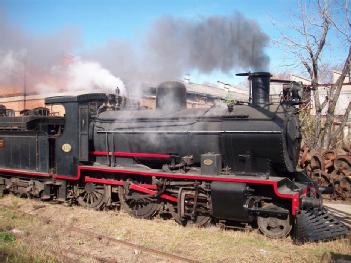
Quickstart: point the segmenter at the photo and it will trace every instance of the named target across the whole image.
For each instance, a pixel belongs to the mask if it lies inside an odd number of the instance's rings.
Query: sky
[[[0,0],[0,7],[5,10],[7,15],[17,23],[24,25],[33,32],[48,33],[60,29],[64,26],[71,26],[81,28],[87,45],[98,45],[110,38],[120,38],[131,39],[135,38],[138,33],[142,32],[155,20],[161,16],[168,15],[193,18],[197,17],[215,15],[228,15],[235,11],[239,11],[246,16],[256,20],[263,28],[267,28],[268,32],[272,31],[272,24],[270,20],[270,16],[278,16],[279,20],[284,19],[285,15],[278,13],[282,10],[288,12],[290,8],[294,7],[295,2],[287,0],[265,1],[256,0],[240,1],[174,0],[141,0],[137,1],[117,0],[103,0],[99,1],[95,0],[45,0]]]
[[[289,63],[286,53],[274,43],[280,38],[280,31],[286,29],[293,17],[297,4],[296,0],[255,0],[237,1],[222,0],[218,1],[200,0],[129,0],[99,0],[62,0],[58,1],[50,0],[0,0],[0,15],[4,15],[12,23],[19,26],[31,34],[36,35],[48,35],[58,32],[64,28],[74,28],[79,36],[79,43],[73,52],[79,54],[87,50],[97,49],[116,39],[134,43],[142,41],[142,37],[156,20],[163,16],[169,16],[193,19],[217,15],[230,15],[237,11],[247,18],[255,20],[265,34],[270,37],[269,45],[265,49],[266,54],[270,57],[270,63],[267,69],[274,72],[281,72],[289,69],[284,66]],[[194,70],[190,72],[191,79],[197,82],[215,82],[219,80],[230,83],[237,82],[239,78],[233,76],[238,69],[229,72],[223,73],[218,70],[205,74]],[[334,55],[330,59],[336,64],[343,54],[342,48],[335,51]]]

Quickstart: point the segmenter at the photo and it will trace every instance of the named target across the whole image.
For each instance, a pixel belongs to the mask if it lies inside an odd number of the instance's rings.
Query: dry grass
[[[0,215],[0,228],[19,228],[26,234],[18,238],[24,242],[30,241],[30,245],[39,253],[50,254],[52,250],[75,248],[80,251],[96,255],[103,255],[121,262],[168,262],[168,260],[136,252],[126,247],[90,239],[82,235],[67,232],[68,226],[74,226],[91,230],[97,233],[128,241],[151,248],[204,262],[320,262],[323,254],[327,252],[345,255],[351,255],[351,241],[347,239],[324,243],[314,243],[297,246],[293,244],[291,239],[279,240],[271,240],[254,231],[250,232],[224,230],[214,227],[203,229],[191,227],[183,227],[170,220],[157,219],[153,220],[141,220],[133,218],[124,213],[94,211],[80,208],[44,203],[45,207],[38,209],[32,207],[43,203],[31,200],[20,199],[10,196],[0,199],[0,204],[11,205],[23,211],[51,219],[45,225],[39,220],[26,216],[19,216],[10,210],[1,210]],[[95,260],[80,258],[78,260],[90,262]]]
[[[22,232],[16,228],[17,223],[25,228],[26,225],[31,224],[30,220],[20,217],[17,215],[6,209],[1,210],[0,221],[0,262],[13,263],[28,263],[33,262],[37,263],[46,262],[59,262],[56,258],[52,253],[48,253],[44,250],[33,249],[34,246],[29,246],[21,237],[29,234],[26,232]],[[11,232],[15,230],[18,232]],[[16,237],[17,234],[19,238]]]

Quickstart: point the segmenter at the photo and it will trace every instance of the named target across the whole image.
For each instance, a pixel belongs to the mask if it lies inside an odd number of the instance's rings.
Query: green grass
[[[0,242],[6,243],[11,242],[12,242],[16,241],[16,237],[13,234],[6,231],[0,231]]]
[[[7,231],[0,231],[0,262],[12,262],[16,263],[33,262],[40,262],[38,261],[34,261],[27,257],[19,254],[18,245],[16,241],[16,237],[11,233]]]

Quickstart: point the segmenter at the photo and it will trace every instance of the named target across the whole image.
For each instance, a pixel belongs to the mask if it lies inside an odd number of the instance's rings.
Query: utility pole
[[[26,77],[26,57],[23,64],[23,109],[26,109],[26,100],[27,92]]]

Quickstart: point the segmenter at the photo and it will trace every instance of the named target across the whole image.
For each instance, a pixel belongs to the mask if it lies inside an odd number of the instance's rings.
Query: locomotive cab
[[[58,137],[56,138],[55,145],[55,173],[59,175],[67,176],[68,178],[77,176],[77,167],[79,162],[89,162],[89,157],[90,141],[89,136],[90,122],[93,117],[95,117],[100,107],[107,99],[106,94],[100,93],[96,93],[94,94],[87,94],[76,96],[68,96],[50,97],[45,100],[45,104],[48,105],[60,104],[65,108],[64,125],[63,133]]]

